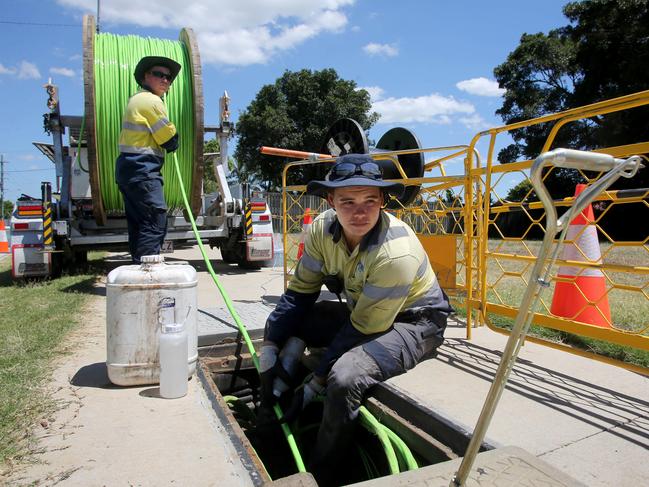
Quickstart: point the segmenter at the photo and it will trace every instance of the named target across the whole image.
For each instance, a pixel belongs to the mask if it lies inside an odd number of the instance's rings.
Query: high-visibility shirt
[[[289,290],[304,294],[319,293],[325,276],[336,275],[343,284],[343,289],[351,315],[351,324],[360,332],[366,335],[385,331],[391,327],[398,313],[406,309],[423,306],[448,310],[448,303],[440,288],[426,253],[414,231],[405,223],[388,213],[382,211],[376,226],[367,234],[353,251],[349,251],[334,210],[330,209],[319,215],[314,221],[305,241],[304,253],[288,286]]]
[[[117,164],[116,173],[117,182],[121,184],[148,179],[152,177],[160,177],[160,171],[164,161],[165,151],[162,145],[169,141],[176,133],[176,127],[170,122],[165,105],[160,97],[149,91],[144,89],[131,96],[123,116],[122,125],[119,142],[120,157]]]

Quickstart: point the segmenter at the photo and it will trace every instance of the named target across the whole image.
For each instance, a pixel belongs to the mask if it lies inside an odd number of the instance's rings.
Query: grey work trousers
[[[141,257],[145,255],[158,255],[165,238],[167,229],[167,208],[164,198],[162,181],[156,178],[140,181],[119,185],[124,201],[128,230],[128,238],[129,250],[134,264],[140,264]]]
[[[368,389],[378,383],[405,372],[424,359],[429,357],[441,343],[446,320],[443,315],[443,323],[432,323],[429,315],[403,313],[403,317],[409,317],[408,322],[395,321],[392,327],[384,333],[368,337],[367,341],[344,353],[333,365],[328,375],[323,417],[319,430],[316,445],[309,462],[309,469],[320,483],[340,457],[345,454],[363,398]],[[350,312],[345,304],[327,301],[315,303],[300,332],[300,336],[309,347],[322,347],[327,345],[335,335],[340,325],[348,319]]]

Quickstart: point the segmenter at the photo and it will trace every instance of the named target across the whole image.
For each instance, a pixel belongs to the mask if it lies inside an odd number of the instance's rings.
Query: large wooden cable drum
[[[95,18],[88,15],[84,17],[83,27],[85,118],[89,171],[94,215],[98,224],[105,225],[107,217],[124,215],[123,201],[115,180],[115,162],[119,154],[118,144],[123,114],[129,99],[139,88],[133,76],[134,68],[143,56],[165,56],[181,64],[182,68],[165,98],[170,120],[175,124],[179,135],[178,159],[183,180],[193,214],[197,215],[201,206],[203,167],[203,100],[200,57],[195,37],[191,29],[183,29],[177,41],[100,33],[96,33]],[[162,169],[165,198],[170,211],[180,210],[183,206],[179,182],[169,156]]]
[[[320,148],[320,154],[330,154],[334,157],[352,153],[378,155],[382,152],[422,149],[421,143],[414,133],[407,129],[399,127],[392,128],[383,135],[377,144],[375,149],[370,150],[364,130],[358,122],[349,118],[344,118],[336,121],[329,129]],[[425,161],[423,153],[413,153],[397,155],[398,161],[408,178],[423,178]],[[407,185],[404,194],[396,200],[392,200],[385,206],[389,209],[399,209],[412,203],[420,192],[420,185]],[[385,159],[376,159],[377,164],[381,167],[384,179],[401,179],[401,175],[393,161]],[[329,167],[324,168],[320,166],[308,176],[306,180],[323,179]]]

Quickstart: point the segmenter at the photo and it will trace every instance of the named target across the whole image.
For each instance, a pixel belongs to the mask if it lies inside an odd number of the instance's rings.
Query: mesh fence
[[[517,313],[545,232],[545,212],[532,187],[529,177],[532,160],[498,164],[494,159],[493,149],[497,138],[526,125],[554,123],[542,152],[552,149],[557,130],[569,122],[649,104],[649,91],[479,133],[468,146],[420,149],[426,159],[424,177],[398,180],[404,184],[420,188],[415,199],[390,211],[411,226],[420,238],[442,285],[453,300],[455,306],[467,319],[467,336],[474,325],[511,322]],[[592,204],[592,213],[573,223],[551,273],[552,279],[533,318],[533,324],[649,351],[649,189],[638,186],[634,190],[607,190]],[[281,194],[268,196],[274,214],[282,216],[282,224],[274,227],[283,234],[286,283],[294,271],[300,244],[303,240],[303,220],[307,210],[314,216],[328,208],[325,200],[305,194],[305,186],[285,186]],[[544,172],[543,179],[548,188],[558,181],[581,181],[586,187],[601,178],[599,174],[552,168]],[[595,149],[620,157],[649,153],[649,142],[633,141],[629,145]],[[554,199],[559,215],[573,203],[575,187],[563,188],[570,195]],[[488,144],[487,156],[483,161],[476,148],[484,138]],[[286,174],[306,161],[285,165]],[[514,202],[510,192],[512,187],[519,189]],[[404,152],[395,151],[387,154],[397,157]],[[631,178],[626,187],[635,186]],[[285,211],[280,202],[284,197]]]

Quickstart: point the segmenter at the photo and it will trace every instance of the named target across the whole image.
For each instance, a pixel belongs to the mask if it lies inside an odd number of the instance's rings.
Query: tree
[[[495,68],[494,74],[501,87],[506,89],[502,107],[495,112],[508,124],[644,90],[649,87],[649,72],[646,68],[649,61],[649,0],[587,0],[565,4],[563,12],[571,24],[545,33],[523,34],[519,46],[510,54],[505,62]],[[644,141],[649,133],[649,108],[644,107],[568,124],[558,132],[553,147],[568,147],[587,150]],[[523,156],[528,159],[538,156],[549,132],[551,124],[542,124],[511,132],[514,143],[500,151],[498,158],[501,163],[511,162]],[[574,185],[583,180],[576,171],[556,170],[546,181],[551,193],[556,197],[572,196]],[[649,181],[649,170],[645,169],[631,180],[621,179],[616,184],[617,188],[648,185]]]
[[[277,157],[264,155],[258,151],[261,145],[313,152],[319,152],[325,136],[332,123],[341,118],[351,118],[356,120],[366,132],[380,117],[376,112],[370,113],[371,105],[369,93],[365,90],[357,90],[355,82],[341,79],[333,68],[315,71],[305,69],[297,72],[287,71],[271,85],[266,85],[261,88],[256,97],[240,116],[237,125],[238,142],[235,155],[239,168],[247,170],[251,176],[265,183],[268,189],[275,189],[281,186],[282,160]]]
[[[532,184],[529,179],[525,179],[510,189],[505,199],[512,202],[531,201],[539,200],[534,191]]]
[[[4,199],[3,204],[2,213],[1,218],[6,219],[7,219],[11,218],[12,212],[13,214],[14,203],[10,201]]]
[[[211,156],[207,156],[203,158],[203,189],[204,193],[211,193],[217,190],[217,186],[214,165],[214,159],[216,155]],[[214,154],[220,152],[219,139],[217,138],[204,142],[203,151],[204,154]]]

